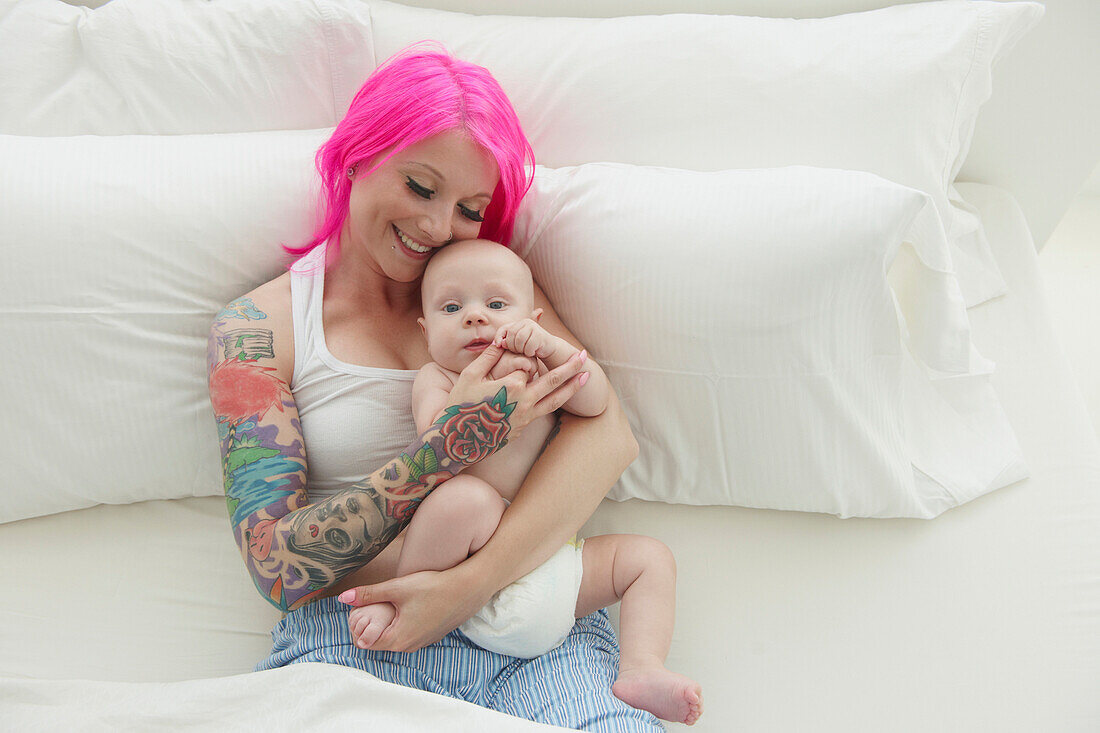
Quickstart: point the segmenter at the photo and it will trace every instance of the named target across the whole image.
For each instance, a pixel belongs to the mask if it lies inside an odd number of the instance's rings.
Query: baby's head
[[[477,357],[492,340],[500,326],[526,318],[538,319],[541,312],[535,313],[533,282],[529,268],[518,255],[499,243],[479,239],[458,242],[444,247],[429,259],[421,284],[423,318],[418,319],[427,339],[429,353],[434,361],[450,371],[460,371]]]

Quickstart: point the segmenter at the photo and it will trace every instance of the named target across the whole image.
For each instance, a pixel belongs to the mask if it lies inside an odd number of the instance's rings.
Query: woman
[[[583,358],[565,364],[529,384],[525,373],[507,373],[507,356],[490,346],[467,368],[450,396],[453,416],[417,436],[413,427],[410,389],[417,370],[430,359],[416,321],[420,314],[419,279],[432,252],[454,240],[481,236],[508,244],[516,210],[530,183],[524,166],[534,160],[505,94],[486,70],[436,51],[413,48],[391,59],[371,75],[316,160],[323,179],[323,220],[309,244],[289,252],[306,255],[288,272],[226,306],[212,327],[208,350],[211,396],[219,426],[231,524],[254,583],[263,596],[288,614],[273,633],[275,648],[258,670],[300,661],[322,661],[357,667],[390,681],[459,698],[533,720],[592,730],[661,730],[656,718],[623,705],[610,692],[619,653],[604,611],[581,619],[564,645],[540,659],[520,660],[479,649],[455,629],[503,587],[541,564],[579,529],[638,451],[616,399],[599,418],[561,417],[561,431],[538,460],[488,545],[454,569],[393,578],[403,528],[420,500],[438,484],[489,454],[533,419],[556,409],[578,391]],[[347,628],[348,607],[337,597],[358,605],[386,600],[397,608],[397,618],[369,651],[355,648]],[[580,348],[536,285],[543,326]]]

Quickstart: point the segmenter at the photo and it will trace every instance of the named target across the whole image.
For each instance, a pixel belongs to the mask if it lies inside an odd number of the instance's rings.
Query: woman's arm
[[[572,537],[591,516],[606,494],[638,454],[638,447],[616,397],[612,393],[606,410],[597,417],[580,417],[562,414],[560,433],[552,440],[527,476],[511,506],[507,509],[490,541],[467,561],[478,567],[477,575],[495,579],[489,584],[496,586],[489,595],[538,567]]]
[[[398,609],[397,617],[371,648],[409,652],[437,640],[472,616],[496,591],[540,565],[578,531],[628,465],[637,457],[638,447],[616,396],[611,392],[606,411],[595,417],[561,416],[561,430],[537,460],[487,545],[461,564],[444,572],[420,572],[371,586],[360,587],[341,596],[356,605],[382,601],[392,602]],[[536,305],[545,309],[542,325],[579,349],[580,345],[556,315],[536,284]]]
[[[522,427],[535,416],[547,413],[576,393],[577,359],[529,386],[521,373],[493,381],[484,378],[502,352],[496,348],[486,349],[462,375],[451,393],[450,407],[441,419],[420,434],[406,450],[364,480],[320,503],[309,505],[305,486],[306,458],[296,407],[288,383],[294,356],[287,357],[286,314],[280,312],[281,297],[259,290],[230,304],[214,319],[208,343],[208,372],[212,404],[219,425],[226,496],[234,533],[247,567],[261,595],[284,612],[308,602],[375,557],[405,527],[417,505],[435,486],[500,448],[512,427]]]

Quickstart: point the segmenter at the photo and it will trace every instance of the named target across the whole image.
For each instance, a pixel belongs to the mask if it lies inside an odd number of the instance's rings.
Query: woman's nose
[[[419,223],[420,228],[425,236],[433,242],[437,244],[445,243],[451,238],[450,219],[446,216],[439,212],[433,212],[430,214],[425,214],[421,219]]]

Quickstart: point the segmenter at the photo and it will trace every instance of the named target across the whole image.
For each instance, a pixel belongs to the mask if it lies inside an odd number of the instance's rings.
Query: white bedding
[[[9,730],[150,731],[207,730],[225,732],[340,730],[419,731],[467,731],[471,733],[559,731],[564,729],[522,720],[472,704],[391,684],[349,668],[317,663],[306,663],[264,672],[173,683],[118,683],[74,680],[49,682],[31,680],[7,681],[0,688],[0,709],[4,714],[4,727]],[[292,706],[281,703],[294,698]]]
[[[1094,733],[1100,726],[1100,449],[1070,367],[1052,331],[1033,244],[1017,204],[1007,193],[989,186],[962,183],[959,191],[979,209],[1010,293],[968,310],[976,348],[998,365],[992,378],[1033,476],[949,511],[933,520],[836,519],[825,515],[712,507],[704,509],[638,502],[605,503],[585,528],[587,535],[625,528],[663,538],[680,562],[677,628],[668,664],[702,681],[708,707],[701,730],[946,732],[996,731]]]
[[[1100,450],[1067,361],[1054,338],[1037,270],[1035,250],[1018,207],[1009,195],[989,186],[962,184],[959,191],[980,210],[1010,293],[969,310],[975,345],[998,366],[992,378],[1033,476],[929,520],[860,519],[740,508],[604,502],[585,532],[632,531],[652,534],[673,547],[680,569],[677,628],[668,666],[701,680],[707,703],[700,731],[1055,731],[1071,733],[1100,730]],[[413,691],[387,690],[354,674],[311,665],[284,671],[270,689],[259,674],[171,685],[120,686],[26,681],[74,679],[161,682],[242,674],[266,652],[275,613],[255,594],[236,553],[220,498],[203,498],[94,508],[0,525],[0,650],[0,678],[0,694],[0,716],[14,710],[21,729],[51,728],[82,713],[107,726],[149,727],[138,711],[163,710],[163,726],[256,727],[241,711],[273,719],[283,710],[299,730],[309,721],[393,727],[393,719],[410,729],[497,729],[491,714]]]

